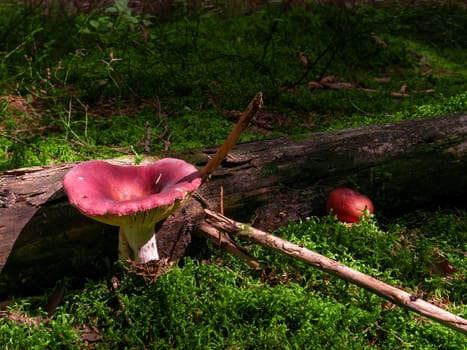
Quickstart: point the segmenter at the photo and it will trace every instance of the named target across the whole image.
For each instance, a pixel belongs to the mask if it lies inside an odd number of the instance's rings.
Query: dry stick
[[[235,146],[243,131],[246,129],[250,122],[263,105],[263,99],[262,92],[258,92],[254,98],[250,101],[232,130],[215,154],[207,163],[200,173],[203,182],[209,179],[209,178],[214,171],[221,163],[230,151]],[[246,261],[250,267],[257,269],[259,267],[259,263],[228,237],[220,232],[204,224],[204,227],[199,229],[205,234],[205,236],[220,247],[222,247],[232,254]],[[221,210],[223,213],[223,189],[221,186],[220,199],[220,204]],[[202,201],[203,207],[207,207],[204,202],[204,200]]]
[[[222,215],[224,215],[224,211],[223,194],[223,186],[220,186],[220,202],[219,204],[220,210],[219,210]]]
[[[262,93],[258,92],[256,96],[252,99],[246,108],[243,112],[240,118],[224,142],[214,155],[200,172],[201,177],[203,182],[207,180],[215,169],[219,166],[229,152],[236,144],[241,134],[246,128],[249,124],[252,119],[261,108],[263,104],[263,100]]]
[[[215,244],[224,249],[233,255],[245,261],[251,268],[256,269],[260,269],[260,264],[243,249],[239,246],[233,241],[227,235],[204,222],[200,222],[197,228],[202,232],[205,237]]]
[[[47,311],[48,317],[51,317],[54,313],[57,307],[63,302],[65,294],[65,283],[64,281],[60,281],[55,288],[51,296],[48,299],[45,308],[46,313]]]
[[[271,249],[290,256],[309,264],[319,269],[362,287],[402,307],[413,311],[458,331],[467,335],[467,320],[464,319],[404,291],[389,285],[375,278],[348,267],[336,261],[268,233],[253,228],[245,224],[237,222],[210,210],[205,209],[207,223],[218,230],[248,238],[253,240],[266,248]]]
[[[47,152],[46,152],[40,148],[30,144],[27,142],[13,136],[1,133],[0,132],[0,137],[3,137],[11,140],[15,142],[20,143],[29,147],[30,147],[35,150],[39,153],[43,153],[47,156],[49,156]]]
[[[235,145],[242,134],[258,111],[262,108],[263,102],[262,92],[258,92],[254,98],[250,101],[232,130],[215,154],[207,163],[200,173],[203,182],[209,179],[214,170],[219,166],[226,156]],[[230,253],[237,256],[242,259],[247,261],[250,267],[255,268],[259,268],[259,263],[255,261],[251,256],[228,237],[220,232],[208,226],[202,230],[205,234],[205,236],[220,247],[224,247]],[[209,205],[199,193],[195,193],[194,196],[201,204],[205,208],[209,207]],[[220,199],[220,207],[223,212],[223,189],[221,186]]]

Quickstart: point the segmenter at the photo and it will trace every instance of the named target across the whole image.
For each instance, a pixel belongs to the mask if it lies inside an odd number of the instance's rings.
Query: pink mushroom
[[[120,166],[97,160],[84,162],[71,169],[64,177],[63,187],[69,198],[70,203],[78,209],[84,215],[101,222],[119,227],[119,260],[130,258],[139,263],[145,263],[152,260],[158,260],[159,256],[157,248],[155,227],[157,223],[162,221],[190,199],[192,193],[201,185],[201,178],[198,171],[194,166],[180,159],[166,158],[149,165],[139,166]]]
[[[339,221],[351,223],[358,222],[363,214],[364,215],[366,210],[371,214],[373,214],[374,210],[373,204],[369,198],[361,194],[357,191],[349,188],[336,188],[329,195],[326,205],[326,209],[327,213],[333,212],[337,217]]]

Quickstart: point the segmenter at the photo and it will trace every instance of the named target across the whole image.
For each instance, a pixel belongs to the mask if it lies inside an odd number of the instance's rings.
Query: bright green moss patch
[[[253,271],[243,262],[213,248],[212,257],[201,262],[188,257],[152,284],[146,286],[141,277],[117,269],[121,287],[115,291],[106,280],[88,283],[81,292],[67,292],[63,305],[59,307],[50,321],[27,327],[11,315],[23,315],[23,321],[36,315],[45,317],[40,304],[16,303],[0,322],[0,341],[12,348],[71,348],[84,346],[86,337],[94,336],[91,344],[99,349],[120,348],[147,348],[170,349],[202,348],[219,349],[234,347],[245,349],[289,349],[318,348],[372,349],[387,348],[460,349],[467,345],[465,335],[391,305],[376,295],[292,259],[259,247],[250,247],[251,251],[262,264],[262,271]],[[456,314],[465,317],[465,272],[467,267],[464,255],[467,230],[465,219],[467,212],[415,212],[381,226],[373,219],[348,228],[331,217],[316,217],[281,228],[276,234],[392,284],[436,302]],[[436,259],[431,258],[435,248],[457,269],[444,276],[433,274],[429,267]]]

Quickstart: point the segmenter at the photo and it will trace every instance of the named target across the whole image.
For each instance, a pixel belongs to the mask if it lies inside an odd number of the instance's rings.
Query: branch
[[[11,140],[15,142],[20,143],[33,149],[37,152],[39,153],[43,153],[47,156],[49,156],[47,152],[46,152],[40,148],[30,144],[29,143],[18,138],[7,134],[0,133],[0,137],[3,137]]]
[[[321,270],[343,279],[366,289],[404,308],[408,309],[467,335],[467,320],[453,314],[430,303],[424,301],[402,290],[389,285],[375,278],[348,267],[338,262],[268,233],[256,229],[242,223],[237,222],[215,212],[205,209],[206,219],[207,224],[218,230],[231,234],[249,238],[267,249],[271,249],[287,255],[311,265]]]
[[[258,92],[256,96],[252,99],[246,108],[243,112],[240,118],[222,145],[217,151],[215,155],[211,158],[205,166],[200,172],[203,182],[207,180],[215,169],[221,164],[225,157],[236,144],[242,132],[244,131],[258,111],[262,108],[263,100],[262,93]]]
[[[228,235],[223,232],[216,229],[205,222],[201,222],[197,227],[200,232],[209,240],[221,248],[223,247],[225,250],[239,258],[246,261],[249,266],[254,269],[259,269],[261,264],[257,261],[251,256],[248,253],[245,249],[234,242]]]

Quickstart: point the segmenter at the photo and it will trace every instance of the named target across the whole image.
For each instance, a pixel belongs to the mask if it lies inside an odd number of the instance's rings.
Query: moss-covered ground
[[[242,141],[284,135],[296,137],[304,133],[467,111],[467,48],[466,7],[462,2],[423,2],[417,5],[396,4],[347,8],[318,5],[312,2],[290,7],[275,2],[255,8],[236,3],[191,7],[180,1],[169,16],[135,14],[121,0],[105,10],[78,13],[49,11],[7,2],[0,4],[0,171],[20,167],[143,153],[148,145],[151,152],[209,146],[222,142],[242,109],[259,90],[264,93],[265,109],[242,137]],[[121,288],[111,288],[109,275],[76,287],[71,276],[63,278],[66,291],[63,302],[49,318],[45,310],[50,290],[38,298],[18,299],[0,312],[0,349],[321,349],[466,349],[467,336],[403,310],[362,289],[261,248],[249,247],[263,266],[262,271],[252,271],[242,262],[208,245],[201,257],[190,255],[151,285],[117,264],[113,269]],[[388,221],[377,216],[349,229],[330,217],[312,217],[279,229],[278,235],[414,293],[466,319],[467,225],[465,208],[441,208],[435,212],[416,211]]]

